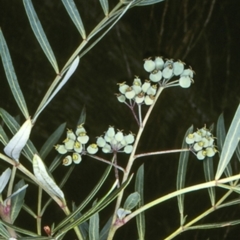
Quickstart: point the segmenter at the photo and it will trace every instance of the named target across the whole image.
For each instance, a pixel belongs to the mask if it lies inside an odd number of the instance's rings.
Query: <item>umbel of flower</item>
[[[146,80],[142,85],[142,83],[139,77],[135,77],[132,86],[127,85],[126,82],[121,83],[117,84],[119,85],[119,94],[116,94],[119,102],[124,102],[129,101],[131,106],[132,105],[134,101],[135,103],[140,104],[150,105],[154,102],[156,91],[157,93],[157,85],[152,85],[150,81]]]
[[[110,126],[103,136],[98,137],[96,143],[97,144],[92,144],[88,146],[87,151],[87,152],[91,154],[95,154],[99,147],[103,149],[101,150],[105,153],[120,152],[124,152],[128,154],[132,152],[133,147],[132,145],[134,141],[134,135],[131,133],[124,135],[122,131],[117,130],[119,131],[116,132],[114,128]]]
[[[195,152],[198,159],[198,160],[202,160],[206,157],[213,157],[217,151],[214,144],[214,139],[215,139],[210,131],[204,125],[204,127],[200,129],[193,133],[190,133],[186,138],[186,143],[190,145],[193,151]]]
[[[157,83],[160,85],[168,87],[173,86],[181,86],[182,88],[186,88],[190,87],[191,83],[193,83],[193,76],[194,72],[190,67],[186,69],[185,68],[185,63],[179,60],[177,61],[169,60],[165,60],[164,61],[162,57],[157,57],[154,59],[149,58],[144,60],[144,64],[143,66],[145,70],[149,73],[149,78],[152,82]],[[178,79],[171,82],[169,82],[173,77],[177,77]]]
[[[86,131],[82,124],[77,127],[77,128],[75,132],[69,129],[67,130],[67,134],[66,138],[63,142],[63,144],[59,144],[55,146],[55,148],[60,154],[64,154],[71,153],[63,159],[63,165],[67,166],[71,164],[72,162],[76,164],[80,163],[82,159],[82,155],[84,154],[85,148],[86,143],[89,141],[89,136],[88,136]]]

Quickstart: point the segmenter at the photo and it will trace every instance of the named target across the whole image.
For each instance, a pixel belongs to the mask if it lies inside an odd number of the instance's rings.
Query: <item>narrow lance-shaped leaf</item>
[[[179,190],[185,187],[185,183],[187,167],[189,155],[189,151],[185,151],[180,153],[178,168],[176,185],[177,189],[178,190]],[[184,213],[184,194],[177,196],[179,212],[180,212],[180,224],[183,225],[185,220]],[[188,147],[188,146],[185,139],[188,135],[188,134],[193,132],[193,126],[191,126],[187,131],[185,135],[182,143],[182,147],[183,149]]]
[[[26,103],[20,87],[15,72],[10,55],[7,45],[0,27],[0,53],[3,64],[3,65],[8,82],[10,88],[17,104],[18,104],[19,108],[23,114],[26,119],[29,118],[29,115]]]
[[[22,150],[26,144],[29,138],[31,131],[32,127],[32,123],[30,118],[24,122],[24,123],[13,137],[6,146],[5,145],[4,151],[8,156],[17,161],[19,161],[19,158]]]
[[[90,217],[89,224],[89,240],[99,240],[99,216],[98,212],[94,214]],[[93,204],[93,208],[95,206],[96,202],[94,202]]]
[[[7,112],[4,109],[0,108],[0,116],[8,128],[14,135],[19,131],[20,127],[20,126],[16,120]],[[24,148],[23,149],[23,155],[27,157],[28,160],[32,162],[33,155],[38,152],[33,144],[30,139],[29,139],[26,144]],[[8,144],[6,143],[10,141],[8,139],[7,142],[3,144],[6,145]]]
[[[78,125],[80,125],[85,123],[86,121],[86,107],[84,106],[82,110],[79,118],[77,126]]]
[[[206,181],[212,181],[214,178],[213,160],[213,158],[212,157],[208,157],[203,161],[204,173]],[[215,204],[215,187],[210,187],[212,188],[208,188],[208,191],[210,199],[212,206],[216,205]]]
[[[137,191],[140,195],[140,200],[138,204],[138,208],[144,205],[144,165],[142,165],[138,170],[136,176],[135,187],[135,191]],[[145,227],[146,229],[145,222],[145,213],[144,211],[142,212],[136,216],[136,220],[138,232],[138,236],[139,240],[144,240],[145,238]]]
[[[62,199],[64,199],[64,195],[62,191],[48,174],[44,165],[44,164],[41,159],[37,154],[35,154],[33,160],[33,168],[34,174],[38,180],[49,192],[50,193],[61,198]]]
[[[140,200],[140,194],[137,192],[133,192],[135,193],[130,194],[127,198],[124,204],[123,208],[127,210],[130,210],[137,206],[137,205]]]
[[[76,27],[81,35],[83,39],[86,39],[86,35],[83,23],[82,24],[82,20],[80,16],[79,11],[78,11],[74,1],[72,0],[62,0],[62,2],[64,5],[68,13]]]
[[[48,41],[44,31],[37,15],[32,4],[31,0],[23,0],[24,5],[30,24],[33,31],[36,37],[36,38],[44,52],[54,69],[57,74],[59,73],[57,62],[51,47]]]
[[[221,154],[224,143],[226,137],[226,133],[224,121],[224,117],[222,113],[218,118],[216,130],[217,144],[219,156],[221,156]],[[224,171],[224,172],[226,176],[232,176],[232,168],[230,162],[226,167]],[[233,184],[232,181],[231,184]]]
[[[109,7],[108,0],[99,0],[105,15],[106,16],[108,16],[109,12]]]
[[[44,109],[48,104],[60,90],[69,79],[75,71],[80,61],[79,57],[78,55],[70,66],[65,75],[63,79],[56,88],[47,100],[42,106],[41,108],[37,110],[33,117],[32,121],[34,124],[36,120],[39,115]]]
[[[12,169],[8,168],[1,174],[0,179],[0,195],[8,182],[11,175],[11,170]]]
[[[218,166],[217,171],[215,178],[217,180],[220,178],[226,167],[230,161],[233,154],[238,144],[240,137],[240,103],[232,121],[226,137],[224,143],[222,150],[221,155]]]
[[[42,159],[46,159],[45,158],[48,154],[53,148],[53,147],[58,141],[65,129],[66,125],[66,123],[61,124],[50,136],[49,136],[47,140],[42,147],[39,153]]]
[[[14,190],[14,194],[10,197],[12,198],[11,207],[11,219],[13,223],[19,214],[21,209],[24,203],[24,199],[26,191],[26,187],[29,185],[25,185],[25,183],[23,179],[22,179],[15,185]]]

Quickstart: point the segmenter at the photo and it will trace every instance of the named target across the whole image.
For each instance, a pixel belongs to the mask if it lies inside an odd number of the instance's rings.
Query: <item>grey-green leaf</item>
[[[144,205],[144,165],[140,166],[137,172],[136,176],[135,187],[135,191],[137,191],[140,195],[140,200],[138,204],[138,207],[140,207]],[[145,238],[145,228],[146,230],[145,221],[145,213],[143,210],[143,212],[139,214],[136,216],[136,220],[138,232],[138,236],[139,240],[144,240]]]
[[[108,0],[99,0],[99,1],[104,12],[105,16],[108,16],[109,12],[109,7]]]
[[[99,240],[99,216],[98,212],[94,214],[90,217],[89,224],[89,240]],[[96,202],[93,204],[93,208],[94,206]]]
[[[59,73],[59,70],[57,62],[51,47],[49,43],[45,33],[43,29],[40,21],[36,13],[31,0],[23,0],[24,6],[32,29],[34,33],[37,40],[52,66],[57,74]]]
[[[140,194],[137,192],[133,192],[135,193],[130,194],[127,198],[124,204],[124,207],[123,208],[127,210],[130,210],[137,206],[138,202],[139,204],[140,198]]]
[[[24,199],[26,191],[26,189],[24,189],[16,195],[17,196],[12,197],[12,203],[11,214],[11,218],[12,222],[14,222],[18,215],[20,211],[21,210],[24,203]],[[25,184],[24,180],[22,179],[16,184],[14,188],[14,192],[15,192],[19,189],[23,187]]]
[[[218,166],[216,176],[215,174],[215,179],[218,180],[220,178],[226,167],[230,161],[233,154],[236,149],[237,146],[240,138],[240,103],[235,114],[229,129],[226,137],[224,143],[221,154]]]
[[[11,170],[12,169],[8,168],[1,174],[0,179],[0,195],[8,182],[11,175]]]
[[[213,158],[211,157],[207,157],[203,162],[204,172],[206,181],[210,181],[214,179],[214,173],[213,162]],[[212,188],[208,188],[208,192],[210,197],[210,199],[212,206],[215,206],[215,201],[216,197],[215,192],[215,187],[210,187]]]
[[[14,134],[18,131],[20,127],[16,120],[7,112],[4,109],[0,108],[0,115],[2,118],[4,122],[12,133]],[[38,152],[37,151],[33,144],[29,139],[27,142],[27,143],[23,149],[23,152],[25,156],[26,156],[28,160],[32,161],[33,155]]]
[[[187,167],[189,155],[189,151],[185,151],[180,153],[178,168],[176,185],[177,189],[178,190],[179,190],[185,187],[185,183]],[[183,225],[184,223],[185,218],[184,215],[184,194],[177,196],[179,212],[180,212],[180,224]],[[187,131],[184,137],[182,144],[182,148],[188,148],[188,146],[185,139],[188,135],[188,134],[193,132],[193,126],[191,126]]]
[[[84,106],[82,110],[78,121],[78,125],[84,124],[86,121],[86,107]]]
[[[26,119],[29,118],[29,115],[27,106],[23,95],[17,79],[10,55],[7,45],[0,27],[0,53],[3,64],[3,65],[8,82],[10,88],[17,104],[18,104],[19,108],[23,114]]]
[[[66,123],[64,123],[60,125],[49,137],[42,147],[39,153],[42,159],[44,160],[49,153],[53,148],[54,145],[56,144],[63,133],[65,129],[66,125]]]
[[[81,18],[74,1],[72,0],[62,0],[62,2],[64,5],[68,13],[76,27],[81,35],[83,39],[86,39],[86,34],[84,26]]]

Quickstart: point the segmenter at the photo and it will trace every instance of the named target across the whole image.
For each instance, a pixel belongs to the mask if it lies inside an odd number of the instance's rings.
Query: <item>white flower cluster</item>
[[[157,83],[156,85],[152,85],[150,81],[147,80],[142,84],[141,80],[137,77],[136,76],[131,87],[125,83],[127,82],[124,82],[119,84],[118,83],[119,87],[120,94],[117,94],[118,101],[121,102],[126,102],[126,99],[132,101],[136,102],[137,104],[141,104],[145,103],[147,105],[151,105],[154,101],[155,97],[154,97],[157,91]]]
[[[185,69],[185,63],[181,62],[180,60],[176,61],[170,60],[166,60],[164,61],[162,57],[155,57],[154,61],[150,58],[144,60],[144,69],[148,72],[150,73],[149,78],[152,82],[159,83],[160,85],[177,86],[181,86],[182,88],[186,88],[190,87],[191,83],[193,83],[193,76],[194,72],[191,68]],[[180,78],[179,79],[170,83],[168,83],[170,79],[171,79],[175,76]]]
[[[75,164],[79,164],[81,162],[82,158],[82,154],[84,153],[85,149],[85,144],[89,141],[89,137],[86,132],[85,127],[84,129],[83,125],[79,125],[76,130],[75,133],[72,130],[68,129],[67,133],[67,137],[63,142],[63,144],[59,145],[59,144],[55,146],[55,149],[61,154],[71,153],[71,155],[67,155],[63,160],[63,165],[67,166],[71,164],[73,161]]]
[[[107,131],[106,131],[104,136],[101,136],[97,138],[96,144],[92,144],[88,146],[87,150],[90,154],[94,154],[98,149],[98,147],[102,148],[102,151],[105,153],[120,152],[124,152],[128,154],[132,152],[133,146],[131,145],[134,141],[134,136],[131,132],[127,135],[124,135],[121,130],[120,132],[118,129],[117,133],[114,128],[110,126]]]
[[[191,145],[192,149],[196,152],[196,155],[199,160],[203,160],[206,157],[213,157],[217,151],[214,144],[214,138],[211,132],[205,127],[202,128],[193,133],[190,133],[186,138],[186,143]]]

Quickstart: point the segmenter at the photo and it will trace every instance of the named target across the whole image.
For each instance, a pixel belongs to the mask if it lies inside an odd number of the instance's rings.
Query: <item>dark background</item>
[[[142,152],[180,148],[185,132],[192,123],[197,128],[215,123],[223,111],[227,128],[238,105],[240,97],[239,70],[240,14],[240,2],[236,0],[169,0],[152,6],[132,8],[119,22],[89,53],[82,58],[76,73],[40,116],[33,130],[31,138],[38,150],[50,134],[62,123],[66,121],[68,128],[74,129],[84,104],[87,110],[87,121],[85,126],[92,140],[95,141],[95,137],[100,135],[111,125],[126,131],[138,132],[130,110],[122,104],[118,103],[114,95],[118,90],[116,83],[126,81],[131,84],[136,74],[143,80],[148,77],[142,67],[144,58],[159,55],[167,58],[180,59],[193,68],[196,73],[194,78],[195,82],[189,89],[171,88],[164,91],[144,132],[138,152]],[[22,1],[8,1],[0,0],[0,26],[7,42],[14,66],[31,115],[33,115],[39,103],[55,76],[54,72],[34,36],[25,13]],[[61,69],[82,40],[60,1],[33,0],[34,5]],[[145,165],[145,201],[148,202],[164,194],[174,191],[179,154],[172,154],[142,159],[135,163],[133,173],[144,161]],[[102,174],[106,166],[86,157],[75,169],[70,180],[64,188],[69,204],[73,201],[77,204],[81,203]],[[179,217],[176,198],[146,212],[146,239],[162,239],[179,227]],[[212,230],[197,230],[186,232],[175,239],[239,239],[240,235],[239,225]],[[104,16],[98,1],[75,1],[88,34]],[[211,206],[206,189],[186,195],[186,214],[189,221]],[[2,64],[0,64],[0,106],[14,116],[19,115],[23,118],[13,98],[7,83]],[[235,206],[215,213],[203,220],[199,224],[239,219],[240,206]],[[204,182],[202,163],[191,156],[187,176],[186,185]],[[117,232],[115,239],[137,239],[135,221],[133,220]],[[62,213],[51,209],[48,216],[43,219],[43,225],[49,225],[63,217]],[[113,204],[101,217],[101,225],[107,220],[113,209]],[[124,167],[127,159],[122,154],[119,158],[119,164]],[[55,155],[54,149],[45,162],[48,166]],[[57,181],[66,170],[62,167],[55,177]],[[112,178],[98,198],[109,188],[114,179],[114,173]],[[234,172],[239,172],[239,164],[233,164]],[[26,203],[31,205],[32,195],[26,199]],[[33,224],[32,220],[27,224],[28,228]],[[133,191],[131,185],[127,193]],[[218,198],[224,193],[219,191]],[[117,1],[112,1],[112,6]]]

